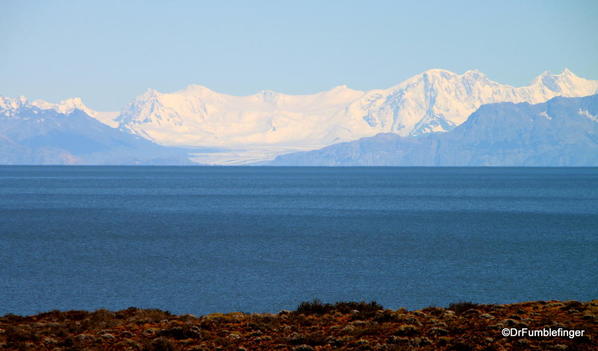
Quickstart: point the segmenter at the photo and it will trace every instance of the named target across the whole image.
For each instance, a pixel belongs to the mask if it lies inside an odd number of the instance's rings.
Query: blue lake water
[[[389,308],[443,306],[459,301],[502,303],[532,300],[565,299],[588,300],[598,298],[598,168],[267,168],[235,167],[4,167],[0,168],[0,313],[30,314],[55,309],[122,309],[130,306],[165,309],[175,313],[248,312],[275,312],[296,307],[299,302],[316,298],[329,302],[344,300],[374,300]]]

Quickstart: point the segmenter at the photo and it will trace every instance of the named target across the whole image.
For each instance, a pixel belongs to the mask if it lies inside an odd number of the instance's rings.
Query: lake
[[[295,308],[300,302],[317,298],[328,303],[344,300],[374,300],[388,308],[421,308],[432,305],[445,306],[452,302],[504,303],[534,300],[565,299],[588,300],[598,298],[598,168],[443,168],[195,167],[120,167],[0,166],[0,313],[30,314],[56,309],[123,309],[130,306],[165,309],[174,313],[269,312]]]

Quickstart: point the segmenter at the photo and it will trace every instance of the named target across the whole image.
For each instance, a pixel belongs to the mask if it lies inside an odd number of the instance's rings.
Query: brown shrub
[[[334,304],[324,303],[317,299],[315,299],[310,302],[302,302],[294,313],[310,315],[319,315],[337,312],[346,314],[355,311],[363,318],[370,318],[374,316],[376,312],[385,309],[381,305],[374,301],[368,302],[360,301],[362,302],[338,302]]]
[[[458,315],[462,314],[468,310],[477,308],[481,305],[475,303],[469,302],[459,302],[455,303],[451,303],[448,308],[448,309],[453,311]]]
[[[198,326],[186,324],[182,326],[165,329],[160,331],[158,334],[160,336],[170,337],[178,340],[191,338],[194,339],[201,339],[201,331]]]
[[[176,344],[166,338],[160,337],[150,342],[145,344],[143,347],[143,351],[179,351],[180,349]]]

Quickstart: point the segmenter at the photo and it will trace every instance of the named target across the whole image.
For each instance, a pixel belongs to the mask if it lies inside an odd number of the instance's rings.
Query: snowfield
[[[266,90],[250,96],[235,96],[219,93],[199,85],[191,85],[180,91],[165,93],[150,89],[123,108],[121,112],[98,112],[86,107],[78,97],[55,104],[37,100],[30,103],[24,98],[0,98],[0,113],[9,116],[23,106],[34,106],[42,110],[51,109],[66,115],[77,109],[108,126],[142,137],[160,145],[214,149],[218,152],[195,152],[192,157],[193,161],[206,164],[243,164],[271,160],[286,153],[319,149],[330,145],[385,133],[408,136],[447,132],[460,125],[483,104],[503,102],[515,102],[542,103],[556,96],[581,97],[598,93],[598,82],[581,78],[566,69],[560,74],[541,73],[529,86],[515,87],[494,82],[476,69],[458,74],[446,70],[431,69],[387,89],[361,91],[339,86],[327,91],[308,95],[289,95]]]

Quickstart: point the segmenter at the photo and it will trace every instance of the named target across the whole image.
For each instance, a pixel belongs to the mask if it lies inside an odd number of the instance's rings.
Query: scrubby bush
[[[165,338],[161,337],[160,337],[144,345],[143,351],[178,351],[179,347],[171,341]]]
[[[334,304],[324,303],[317,299],[315,299],[310,302],[302,302],[298,307],[295,313],[299,314],[312,315],[314,314],[319,315],[338,312],[346,314],[355,311],[365,317],[372,317],[377,311],[385,309],[381,305],[374,301],[370,302],[338,302]]]
[[[398,328],[394,334],[394,335],[399,336],[412,336],[417,335],[419,334],[419,330],[415,325],[405,324],[407,325],[402,325]]]
[[[274,316],[260,315],[250,315],[248,325],[248,327],[254,330],[262,331],[264,332],[268,332],[279,327],[280,325],[280,320]]]
[[[35,330],[28,326],[9,326],[4,330],[4,334],[8,342],[24,342],[29,341],[33,342],[38,340],[39,336],[35,332]]]
[[[375,323],[373,324],[361,327],[358,327],[351,331],[350,333],[353,337],[358,338],[374,335],[379,335],[384,334],[385,331],[379,324]]]
[[[115,317],[115,313],[108,311],[104,309],[100,309],[91,313],[88,313],[87,318],[81,322],[80,326],[81,331],[96,329],[97,330],[110,328],[118,323]]]
[[[158,335],[173,338],[179,340],[192,338],[197,339],[201,338],[201,331],[198,326],[186,324],[186,325],[175,327],[165,329],[159,332]]]
[[[453,303],[449,305],[448,309],[453,311],[457,314],[461,314],[467,311],[467,310],[474,309],[480,306],[480,305],[475,303],[469,302],[456,302],[458,303]]]
[[[377,312],[373,320],[379,323],[393,322],[397,322],[401,320],[401,319],[398,314],[392,311],[388,310],[384,310],[383,312],[379,313]]]
[[[300,303],[296,310],[296,313],[303,314],[323,314],[331,312],[331,305],[323,303],[318,299],[315,299],[309,302],[305,301]]]
[[[577,310],[583,308],[583,304],[581,302],[575,301],[566,301],[564,305],[561,309],[564,311],[569,311],[574,309]]]
[[[308,345],[313,346],[326,345],[328,336],[322,333],[318,332],[314,332],[310,333],[303,334],[295,333],[290,336],[287,340],[288,343],[292,345]]]
[[[444,313],[444,309],[436,306],[430,306],[423,309],[422,312],[435,316],[440,316]]]

